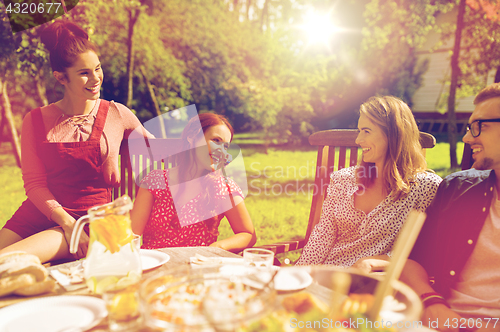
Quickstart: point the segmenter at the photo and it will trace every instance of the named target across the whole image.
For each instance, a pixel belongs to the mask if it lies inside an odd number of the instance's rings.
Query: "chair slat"
[[[137,155],[131,155],[130,158],[130,162],[132,163],[131,167],[128,168],[127,177],[127,193],[131,198],[135,198],[134,191],[133,193],[134,185],[134,177],[137,173],[136,169],[139,161],[139,156]]]
[[[461,168],[462,170],[466,170],[471,168],[474,161],[472,157],[472,150],[470,145],[468,144],[464,144],[464,148],[462,158],[461,164]]]
[[[130,166],[129,165],[129,161],[128,154],[124,154],[121,156],[122,164],[120,174],[121,180],[119,193],[115,196],[122,196],[124,195],[126,191],[127,177],[126,173]]]
[[[323,153],[323,149],[328,151],[328,147],[319,146],[318,148],[317,163],[315,180],[315,184],[316,192],[322,191],[323,183],[328,176],[328,163],[327,165],[328,155],[327,157],[328,152]],[[312,200],[311,208],[310,213],[309,220],[319,220],[321,212],[322,198],[323,195],[314,194]],[[306,233],[306,238],[307,240],[314,226],[312,223],[309,223]]]
[[[351,147],[350,149],[350,153],[349,166],[351,167],[357,165],[358,157],[358,147]]]
[[[142,139],[132,139],[123,141],[120,150],[120,172],[121,182],[119,186],[113,189],[113,200],[127,193],[133,200],[138,192],[138,185],[141,179],[150,171],[156,169],[162,169],[171,167],[172,163],[163,162],[163,159],[172,159],[172,156],[180,152],[181,145],[179,139],[172,138],[168,139],[150,139],[146,140]]]
[[[345,168],[346,162],[346,147],[342,146],[340,147],[339,148],[339,156],[338,161],[339,159],[338,166],[338,170]]]
[[[420,142],[421,144],[423,149],[433,148],[436,144],[436,140],[434,136],[428,133],[421,132],[420,135]]]
[[[327,165],[326,167],[327,171],[326,178],[329,178],[329,175],[336,170],[334,169],[335,163],[335,150],[336,150],[335,146],[326,146],[328,152],[327,157]]]

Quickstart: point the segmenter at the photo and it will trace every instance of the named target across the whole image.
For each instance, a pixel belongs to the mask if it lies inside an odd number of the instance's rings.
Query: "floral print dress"
[[[143,249],[152,249],[168,247],[203,246],[207,246],[217,241],[219,233],[218,228],[224,214],[214,215],[210,218],[203,220],[200,210],[201,193],[181,207],[182,224],[187,226],[181,226],[172,195],[168,185],[168,179],[169,169],[166,170],[155,170],[149,173],[141,182],[141,187],[146,188],[151,192],[154,198],[153,207],[150,216],[143,233]],[[210,189],[209,187],[211,202],[216,210],[221,211],[215,207],[227,202],[229,195],[238,195],[244,198],[242,191],[234,181],[228,178],[227,184],[224,176],[216,176],[213,181]]]

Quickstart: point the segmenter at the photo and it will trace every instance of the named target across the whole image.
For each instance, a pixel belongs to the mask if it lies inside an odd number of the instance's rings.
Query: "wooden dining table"
[[[177,248],[165,248],[157,250],[169,255],[170,259],[162,265],[144,272],[142,276],[142,281],[162,274],[166,275],[174,273],[180,269],[186,268],[190,270],[200,268],[190,265],[190,258],[199,255],[207,257],[236,258],[242,258],[241,256],[219,248],[211,247],[179,247]],[[277,303],[281,303],[286,297],[292,293],[301,292],[306,292],[312,295],[325,304],[330,305],[334,302],[342,303],[344,298],[341,299],[334,295],[333,289],[328,284],[332,279],[331,269],[328,269],[323,277],[311,273],[312,278],[310,283],[301,288],[296,288],[289,291],[278,290],[276,299]],[[101,298],[99,295],[92,294],[85,284],[81,284],[82,287],[72,290],[67,290],[58,283],[52,292],[39,296],[30,297],[10,296],[0,298],[0,308],[4,308],[25,301],[51,296],[62,296],[75,295]],[[100,332],[109,331],[107,318],[103,318],[100,322],[88,331],[95,332]],[[76,261],[48,267],[49,272],[53,270],[64,268],[68,269],[82,263],[79,261]],[[140,332],[151,332],[153,331],[144,325],[134,330]],[[363,287],[369,287],[373,280],[366,284],[366,277],[359,285]],[[61,330],[67,332],[75,332],[80,330]],[[415,297],[414,301],[418,301],[418,295]],[[308,267],[299,267],[299,269],[304,268]],[[3,309],[0,309],[1,314]]]
[[[142,280],[145,280],[149,277],[155,275],[164,271],[168,273],[167,271],[184,266],[189,266],[190,262],[190,257],[195,257],[196,254],[202,255],[206,257],[225,257],[242,258],[241,256],[220,248],[212,247],[178,247],[174,248],[156,249],[167,254],[171,257],[166,263],[161,266],[143,273]],[[9,296],[0,298],[0,309],[14,304],[33,299],[51,296],[56,296],[79,295],[100,297],[91,293],[87,287],[82,287],[78,289],[69,291],[57,283],[56,286],[52,292],[37,296],[30,297],[14,296]],[[108,331],[107,319],[105,318],[96,326],[89,331],[95,332]],[[48,267],[49,272],[54,269],[69,268],[81,263],[79,261],[75,261],[58,265]],[[137,331],[149,331],[146,327]]]

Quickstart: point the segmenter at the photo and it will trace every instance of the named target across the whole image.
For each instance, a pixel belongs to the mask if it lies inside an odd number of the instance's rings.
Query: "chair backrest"
[[[463,156],[462,154],[461,168],[462,170],[466,170],[471,168],[474,161],[472,157],[472,149],[470,145],[466,143],[464,145]]]
[[[138,185],[144,176],[154,169],[165,169],[175,166],[174,155],[180,152],[180,139],[174,138],[158,138],[154,139],[132,139],[123,141],[120,149],[119,162],[121,178],[120,186],[113,189],[113,200],[126,194],[130,196],[133,201],[138,192]]]
[[[330,182],[330,174],[334,171],[347,167],[353,166],[358,163],[358,146],[354,143],[359,132],[354,129],[336,129],[332,130],[321,131],[313,134],[309,137],[309,143],[318,147],[317,163],[315,175],[315,191],[313,195],[307,231],[305,239],[307,241],[314,227],[319,221],[322,209],[322,205],[326,195],[326,190]],[[433,148],[436,144],[436,139],[431,134],[420,132],[420,143],[424,149]]]

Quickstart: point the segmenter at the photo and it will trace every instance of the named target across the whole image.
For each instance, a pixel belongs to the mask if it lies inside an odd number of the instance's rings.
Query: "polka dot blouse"
[[[182,224],[187,226],[181,226],[177,212],[174,206],[174,201],[168,186],[168,174],[169,170],[154,170],[147,175],[141,182],[141,187],[146,188],[152,193],[154,200],[152,211],[143,233],[143,249],[152,249],[168,247],[199,246],[207,246],[217,241],[219,224],[224,215],[215,215],[209,219],[203,220],[200,204],[202,194],[200,194],[181,207],[182,217],[183,221]],[[220,211],[222,210],[214,208],[222,204],[226,205],[230,191],[233,196],[238,195],[244,197],[242,191],[234,181],[228,178],[228,184],[222,176],[214,178],[213,187],[209,190],[214,210]]]
[[[356,184],[355,172],[356,166],[332,172],[330,184],[327,190],[327,198],[323,204],[321,219],[314,229],[296,265],[304,265],[326,264],[344,267],[350,267],[361,258],[378,255],[390,254],[394,243],[409,212],[413,209],[424,212],[432,200],[442,179],[438,175],[428,172],[419,173],[415,182],[411,185],[410,192],[396,200],[388,196],[368,214],[354,207],[354,196],[360,187]]]

